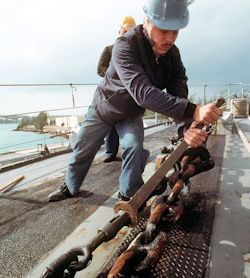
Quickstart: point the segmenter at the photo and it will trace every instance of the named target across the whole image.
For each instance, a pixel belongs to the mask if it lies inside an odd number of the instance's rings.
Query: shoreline
[[[38,152],[38,148],[36,147],[27,147],[29,148],[25,148],[19,149],[4,153],[0,153],[0,159],[9,158],[17,156],[18,157],[25,154],[30,154]],[[67,149],[69,146],[70,142],[69,141],[67,142],[62,143],[64,144],[59,143],[55,144],[46,145],[48,148],[50,152],[54,152],[57,149],[63,148]]]
[[[39,137],[43,137],[43,135],[47,137],[49,137],[45,140],[50,142],[47,142],[43,141],[46,139],[42,138],[33,140],[38,142],[40,139],[41,145],[40,143],[41,147],[38,147],[38,144],[30,144],[29,140],[25,140],[29,142],[24,142],[23,145],[25,146],[18,146],[21,142],[17,142],[16,146],[6,146],[7,149],[3,149],[0,153],[0,157],[3,158],[18,155],[22,153],[28,153],[35,152],[43,150],[45,144],[48,148],[52,148],[60,146],[68,146],[69,142],[69,133],[70,133],[69,129],[64,128],[64,129],[61,128],[57,126],[45,126],[43,130],[36,130],[31,127],[18,129],[14,129],[10,130],[10,132],[15,131],[23,132],[32,134],[33,133],[36,138],[35,133]],[[19,135],[14,133],[14,134],[10,136],[19,137]],[[2,148],[5,148],[4,144]],[[47,136],[44,134],[48,134]]]
[[[72,127],[63,127],[52,125],[54,126],[44,126],[42,130],[41,129],[37,129],[32,125],[28,126],[26,126],[19,128],[17,128],[11,131],[18,131],[29,132],[33,132],[43,134],[55,134],[66,135],[71,132]]]

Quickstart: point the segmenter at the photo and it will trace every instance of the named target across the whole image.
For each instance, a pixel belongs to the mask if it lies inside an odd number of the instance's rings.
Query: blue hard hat
[[[161,29],[170,30],[178,30],[183,28],[187,26],[189,19],[189,12],[187,7],[188,5],[188,0],[148,0],[147,4],[143,8],[144,11],[148,19],[157,27]]]

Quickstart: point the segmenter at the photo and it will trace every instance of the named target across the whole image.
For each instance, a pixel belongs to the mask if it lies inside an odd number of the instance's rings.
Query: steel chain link
[[[187,195],[190,191],[191,185],[189,179],[193,176],[201,172],[206,171],[214,167],[214,163],[208,151],[204,146],[195,148],[190,148],[181,156],[180,160],[181,170],[176,170],[168,177],[165,180],[171,188],[171,193],[166,189],[162,194],[158,196],[152,201],[150,209],[150,215],[145,230],[138,234],[128,247],[118,258],[114,264],[107,277],[109,278],[128,277],[138,276],[142,278],[144,273],[156,265],[164,250],[167,242],[167,234],[163,228],[168,224],[178,221],[184,210],[183,196]]]

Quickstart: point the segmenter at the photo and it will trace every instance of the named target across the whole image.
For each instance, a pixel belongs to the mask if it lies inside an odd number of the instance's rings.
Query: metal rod
[[[44,112],[60,111],[65,110],[76,109],[83,108],[87,108],[90,106],[78,106],[74,107],[60,108],[56,109],[42,110],[43,113]],[[0,115],[0,117],[6,117],[17,116],[22,115],[33,114],[40,113],[42,111],[33,111],[31,112],[26,112],[14,114],[4,115]]]
[[[21,86],[19,87],[26,86],[72,86],[72,85],[76,86],[80,86],[84,85],[88,86],[93,85],[98,85],[98,83],[39,83],[41,84],[37,83],[32,83],[30,84],[0,84],[0,87],[17,87]]]
[[[239,84],[241,85],[241,93],[243,99],[244,96],[243,83]]]

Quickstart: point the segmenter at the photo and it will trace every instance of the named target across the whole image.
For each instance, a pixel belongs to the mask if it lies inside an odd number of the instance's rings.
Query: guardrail
[[[63,145],[67,139],[64,139],[65,134],[63,134],[67,127],[73,128],[80,120],[76,118],[83,114],[87,111],[88,105],[82,105],[85,99],[88,94],[93,94],[98,83],[50,83],[52,84],[45,83],[43,84],[0,84],[0,90],[4,90],[8,89],[8,95],[11,99],[15,90],[23,90],[22,87],[26,90],[31,89],[34,94],[28,94],[24,95],[28,98],[23,100],[27,103],[32,102],[30,100],[37,91],[46,86],[46,91],[50,87],[54,88],[56,87],[63,88],[63,95],[66,91],[66,95],[68,96],[67,103],[72,102],[72,106],[68,106],[61,108],[53,108],[41,109],[27,112],[27,110],[19,113],[15,113],[0,115],[0,121],[8,123],[8,119],[12,119],[15,117],[20,120],[25,116],[33,116],[43,112],[47,113],[49,117],[54,118],[54,122],[57,115],[61,119],[55,126],[55,133],[62,142]],[[215,87],[217,89],[216,96],[221,95],[225,96],[229,99],[234,95],[238,95],[241,97],[249,97],[249,93],[248,89],[250,84],[240,83],[229,83],[231,84],[219,85],[208,85],[204,84],[198,85],[190,85],[189,94],[192,102],[196,103],[194,96],[198,97],[197,104],[205,104]],[[143,117],[144,121],[148,121],[146,128],[160,124],[161,122],[172,120],[170,119],[161,119],[160,115],[156,113],[152,115]],[[0,144],[0,153],[3,153],[4,149],[9,150],[11,146],[14,150],[16,146],[24,147],[27,142],[18,140],[18,143],[14,144],[9,143],[4,145]],[[39,140],[33,140],[34,146],[36,141],[45,145],[50,140],[52,136],[45,136]],[[68,124],[63,122],[68,120],[72,122]],[[59,100],[62,94],[61,91],[58,95]],[[62,119],[66,112],[68,115]],[[73,118],[69,120],[70,117]],[[75,124],[72,123],[73,120]],[[51,128],[50,124],[49,128]]]

